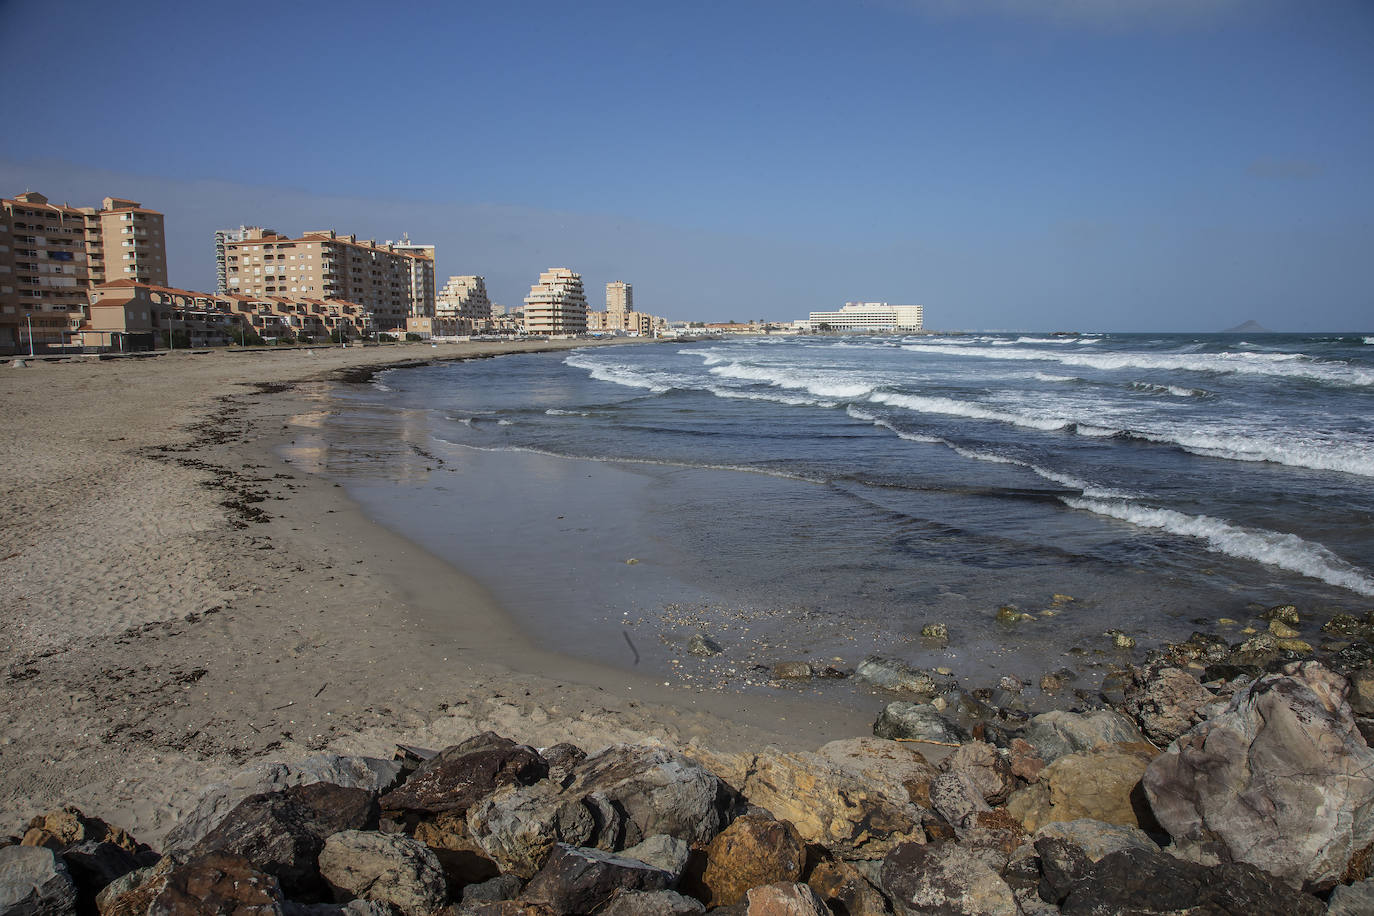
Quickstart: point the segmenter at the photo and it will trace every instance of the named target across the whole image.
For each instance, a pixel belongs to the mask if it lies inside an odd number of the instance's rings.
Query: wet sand
[[[37,811],[72,802],[155,843],[204,786],[252,760],[295,759],[323,751],[388,755],[396,742],[440,747],[487,728],[539,746],[570,739],[591,750],[619,740],[696,741],[718,752],[772,745],[807,750],[834,738],[867,733],[872,716],[803,696],[749,696],[688,688],[538,648],[488,592],[464,573],[369,519],[333,482],[296,467],[285,450],[338,372],[406,361],[495,355],[516,345],[475,343],[302,351],[176,353],[151,359],[30,364],[26,369],[0,367],[6,436],[0,442],[0,705],[0,816],[14,829]]]

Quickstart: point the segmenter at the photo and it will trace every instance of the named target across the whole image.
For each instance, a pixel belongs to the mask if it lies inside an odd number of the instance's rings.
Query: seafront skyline
[[[567,10],[542,3],[487,9],[431,7],[379,23],[364,4],[294,5],[276,10],[270,24],[178,4],[67,4],[61,18],[46,3],[14,2],[0,7],[0,30],[11,40],[1,66],[15,123],[0,136],[0,184],[9,195],[30,188],[82,202],[117,193],[166,211],[172,286],[213,289],[214,266],[205,240],[215,229],[251,223],[305,230],[337,226],[364,237],[421,239],[438,247],[437,276],[485,274],[493,302],[519,302],[533,269],[572,264],[592,285],[631,276],[657,314],[715,320],[787,320],[846,301],[940,302],[940,327],[1219,330],[1253,319],[1274,330],[1360,329],[1370,313],[1374,130],[1370,123],[1374,8],[1353,0],[1308,5],[1291,2],[945,3],[740,3],[727,11],[611,4]],[[55,105],[44,55],[63,52],[63,76],[84,88]],[[138,48],[113,68],[93,69],[115,48]],[[310,89],[327,71],[331,94]]]

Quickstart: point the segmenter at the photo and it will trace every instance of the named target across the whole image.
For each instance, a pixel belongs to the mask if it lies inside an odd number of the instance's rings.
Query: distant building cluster
[[[0,201],[0,353],[153,349],[157,347],[336,341],[387,335],[423,339],[450,339],[484,335],[595,336],[673,336],[845,332],[911,332],[923,329],[923,306],[851,301],[836,311],[813,311],[807,320],[784,324],[763,322],[674,322],[636,309],[633,284],[619,280],[605,284],[605,311],[590,309],[581,275],[563,266],[542,271],[519,308],[509,310],[490,301],[484,276],[450,276],[442,288],[436,284],[436,246],[411,242],[364,240],[327,228],[290,236],[262,226],[243,225],[214,233],[216,284],[213,294],[169,287],[164,215],[126,198],[106,197],[99,208],[52,204],[44,195],[31,191]]]

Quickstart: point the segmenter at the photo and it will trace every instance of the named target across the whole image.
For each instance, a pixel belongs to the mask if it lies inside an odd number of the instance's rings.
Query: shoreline
[[[807,697],[759,698],[664,687],[651,678],[537,649],[489,594],[462,572],[370,519],[328,479],[299,472],[276,454],[316,387],[343,372],[369,373],[401,365],[588,345],[580,340],[567,346],[450,345],[231,354],[186,352],[147,360],[32,365],[0,376],[13,434],[6,448],[4,585],[0,585],[6,689],[0,760],[6,774],[0,806],[12,823],[66,801],[156,842],[204,788],[254,759],[296,759],[321,751],[388,755],[396,742],[443,747],[487,728],[542,746],[569,739],[587,747],[646,738],[729,751],[768,745],[809,750],[831,738],[867,733],[869,724]],[[442,628],[457,605],[468,626]]]

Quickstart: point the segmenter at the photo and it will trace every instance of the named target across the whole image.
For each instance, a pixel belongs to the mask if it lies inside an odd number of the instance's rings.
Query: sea
[[[1330,615],[1374,610],[1374,336],[1359,334],[978,334],[764,337],[595,347],[388,370],[365,385],[334,386],[287,452],[292,460],[335,479],[374,517],[480,580],[540,644],[694,687],[745,690],[791,689],[769,676],[774,663],[800,660],[848,671],[870,653],[949,670],[972,686],[1066,669],[1089,677],[1200,630],[1240,642],[1269,605],[1296,604],[1313,644]],[[723,650],[707,659],[688,651],[692,635],[703,634]],[[933,622],[947,626],[948,640],[920,635]]]

